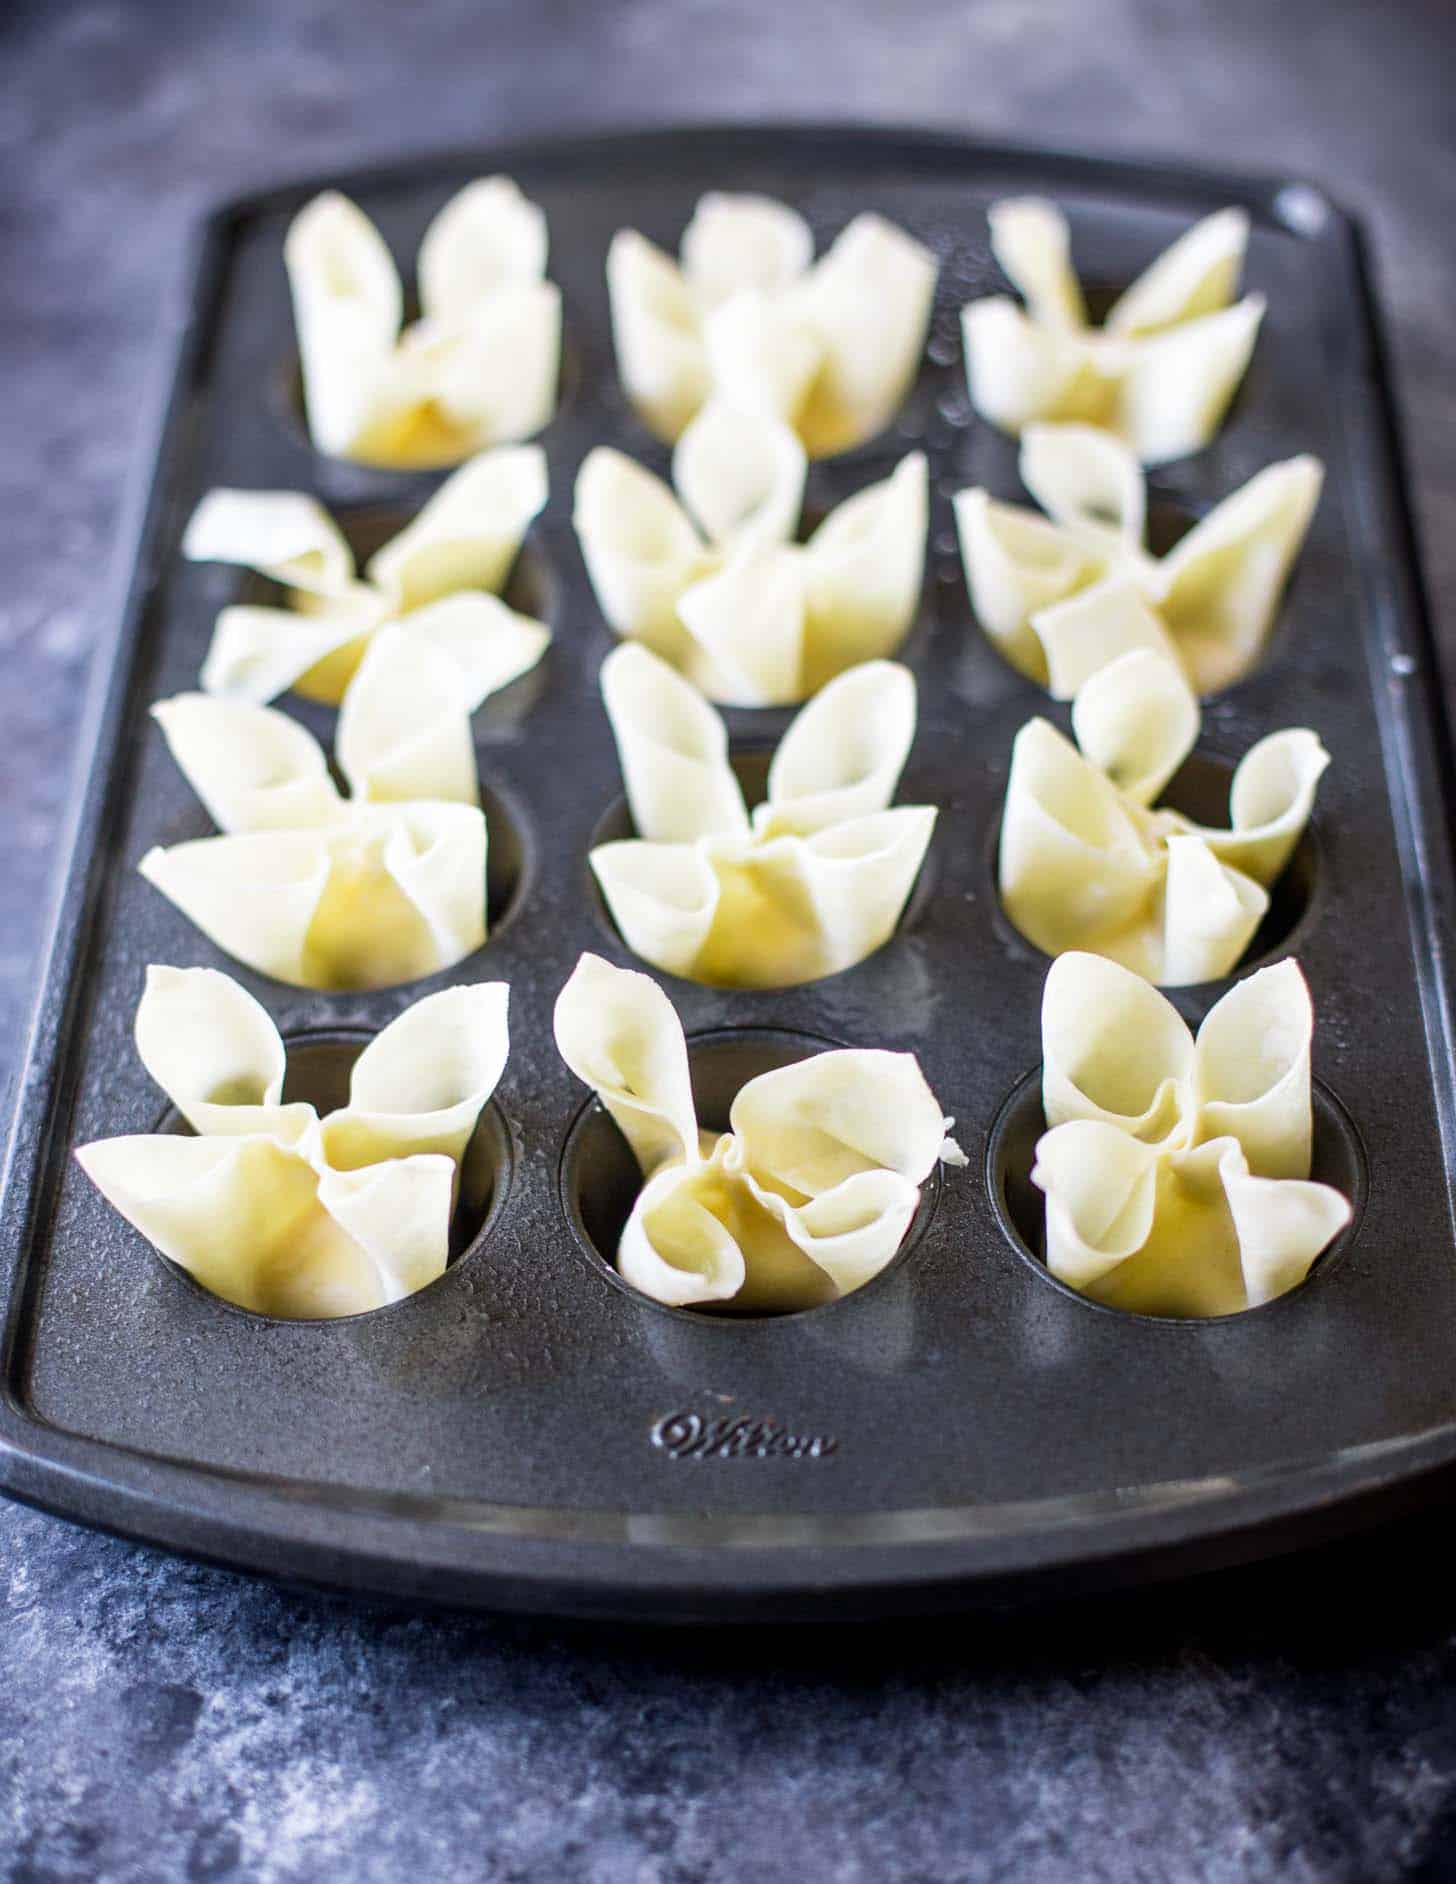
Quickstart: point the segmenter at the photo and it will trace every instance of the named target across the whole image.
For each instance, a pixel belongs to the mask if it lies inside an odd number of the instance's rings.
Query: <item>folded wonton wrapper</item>
[[[1206,516],[1162,559],[1144,549],[1146,494],[1141,468],[1118,441],[1083,425],[1034,425],[1022,435],[1021,478],[1048,515],[994,499],[981,487],[958,492],[954,505],[972,605],[984,630],[1011,664],[1062,699],[1071,698],[1086,677],[1131,647],[1158,647],[1178,660],[1200,694],[1229,685],[1249,670],[1267,640],[1289,574],[1318,502],[1323,476],[1321,461],[1306,455],[1268,467]]]
[[[623,388],[647,424],[672,441],[713,397],[791,425],[813,457],[843,451],[883,430],[905,398],[919,368],[939,266],[930,251],[884,217],[867,213],[854,217],[816,264],[809,225],[789,207],[762,196],[711,193],[702,197],[683,236],[678,263],[634,230],[619,231],[608,250],[607,273],[614,341]]]
[[[1045,718],[1028,721],[1013,744],[1000,839],[999,884],[1003,908],[1020,932],[1048,954],[1091,950],[1160,985],[1179,986],[1223,976],[1234,969],[1269,907],[1268,888],[1279,878],[1307,824],[1329,756],[1312,730],[1293,729],[1269,735],[1248,752],[1232,774],[1229,830],[1197,826],[1176,811],[1147,809],[1196,743],[1200,722],[1197,703],[1175,664],[1158,652],[1135,649],[1094,674],[1077,696],[1072,721],[1081,751]]]
[[[422,319],[401,331],[405,297],[392,257],[372,222],[349,199],[334,191],[316,197],[294,218],[283,248],[292,293],[309,430],[317,449],[330,455],[393,468],[452,465],[488,446],[528,438],[548,424],[555,406],[560,350],[560,291],[544,278],[548,235],[544,216],[508,178],[498,176],[473,182],[447,203],[426,231],[417,260]]]
[[[555,1005],[557,1047],[573,1073],[591,1086],[628,1141],[646,1180],[620,1239],[616,1265],[627,1283],[668,1306],[732,1303],[735,1308],[783,1312],[809,1307],[860,1288],[887,1265],[901,1245],[919,1204],[919,1189],[939,1162],[966,1163],[912,1054],[856,1050],[822,1052],[748,1081],[732,1103],[728,1133],[699,1132],[681,1023],[665,993],[648,978],[585,953]]]
[[[1248,216],[1240,209],[1224,209],[1191,227],[1114,303],[1100,329],[1089,327],[1080,286],[1069,261],[1069,231],[1062,213],[1049,202],[1031,198],[1000,201],[989,210],[993,253],[1026,304],[1001,295],[982,298],[962,310],[963,336],[971,401],[984,419],[1015,433],[1036,420],[1075,421],[1103,428],[1123,439],[1139,460],[1152,465],[1200,450],[1215,434],[1251,357],[1266,303],[1255,294],[1233,304],[1248,238]]]
[[[103,1140],[78,1148],[77,1160],[108,1201],[163,1253],[212,1292],[242,1307],[285,1318],[314,1319],[353,1314],[399,1300],[444,1274],[460,1161],[506,1064],[508,988],[503,982],[451,988],[415,1003],[373,1039],[353,1065],[348,1106],[320,1120],[312,1104],[282,1102],[286,1050],[267,1012],[236,983],[216,970],[152,967],[136,1020],[136,1043],[144,1065],[197,1135],[166,1133]]]
[[[899,664],[877,661],[851,669],[818,693],[791,723],[769,767],[767,799],[750,816],[728,756],[726,729],[715,710],[674,670],[642,646],[630,643],[616,649],[602,665],[602,688],[638,837],[597,845],[589,860],[618,929],[634,953],[664,971],[721,986],[782,987],[832,974],[865,959],[891,937],[915,882],[935,825],[934,807],[888,808],[915,734],[916,707],[914,677]]]
[[[406,620],[410,631],[450,655],[461,668],[461,688],[474,706],[537,664],[551,637],[545,624],[511,610],[496,594],[509,577],[528,526],[547,500],[545,455],[535,446],[484,452],[449,478],[405,529],[370,557],[363,581],[356,577],[353,553],[338,527],[315,499],[298,493],[215,489],[202,499],[187,526],[181,550],[190,560],[227,562],[249,567],[290,590],[290,607],[239,605],[221,611],[200,680],[209,694],[262,705],[289,689],[337,706],[373,636],[387,623]]]
[[[710,698],[732,705],[761,706],[798,703],[848,667],[894,653],[911,626],[921,595],[928,512],[928,472],[923,453],[908,454],[889,479],[858,492],[829,514],[803,546],[790,541],[798,525],[805,473],[804,451],[787,426],[716,402],[704,409],[682,434],[673,456],[673,476],[681,502],[663,481],[612,447],[597,447],[584,460],[576,484],[574,522],[601,610],[617,635],[642,642],[679,668]]]
[[[1307,987],[1296,963],[1288,959],[1239,983],[1209,1012],[1195,1039],[1170,1003],[1136,975],[1096,956],[1071,952],[1051,965],[1043,997],[1043,1105],[1049,1132],[1038,1142],[1033,1180],[1046,1194],[1047,1263],[1055,1276],[1099,1301],[1139,1312],[1192,1317],[1230,1313],[1261,1304],[1297,1285],[1352,1214],[1349,1202],[1329,1186],[1309,1182],[1313,1131],[1309,1072],[1313,1016]]]
[[[139,870],[220,947],[258,971],[297,985],[334,989],[396,985],[453,965],[486,941],[486,824],[481,809],[468,709],[455,663],[402,626],[390,626],[375,636],[340,710],[336,752],[353,796],[341,796],[314,737],[278,710],[184,693],[152,708],[174,757],[223,834],[151,849]]]

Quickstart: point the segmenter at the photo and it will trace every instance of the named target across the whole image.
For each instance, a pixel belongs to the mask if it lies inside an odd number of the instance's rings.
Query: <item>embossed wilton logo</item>
[[[774,1419],[748,1416],[706,1418],[697,1412],[677,1411],[658,1420],[651,1429],[651,1443],[674,1459],[718,1459],[784,1457],[803,1459],[819,1459],[837,1451],[837,1440],[827,1435],[798,1435],[788,1432]]]

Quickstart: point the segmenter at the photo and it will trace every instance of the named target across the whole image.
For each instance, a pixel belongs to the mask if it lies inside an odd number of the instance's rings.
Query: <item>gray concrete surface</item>
[[[1456,1643],[1441,1513],[1360,1544],[1146,1598],[1023,1620],[723,1639],[421,1617],[277,1591],[0,1506],[0,1878],[7,1884],[94,1880],[596,1880],[656,1884],[841,1880],[1350,1879],[1456,1877]],[[206,199],[293,172],[529,131],[698,117],[840,115],[1289,170],[1316,178],[1368,218],[1393,333],[1437,622],[1456,635],[1455,122],[1449,84],[1456,20],[1448,5],[1168,0],[892,0],[479,4],[55,4],[0,11],[0,505],[7,545],[0,605],[0,1057],[13,1059],[72,760],[76,724],[148,370],[179,291],[180,234]]]

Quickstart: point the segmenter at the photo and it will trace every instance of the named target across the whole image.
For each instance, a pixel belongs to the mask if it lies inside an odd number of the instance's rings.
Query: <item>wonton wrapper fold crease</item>
[[[286,1049],[268,1015],[237,983],[214,970],[153,967],[136,1017],[136,1042],[144,1065],[198,1136],[163,1133],[103,1140],[78,1148],[77,1160],[110,1203],[161,1251],[214,1293],[242,1307],[287,1318],[312,1319],[352,1314],[399,1300],[444,1274],[460,1162],[506,1063],[508,990],[503,982],[452,988],[417,1002],[375,1037],[353,1066],[349,1105],[320,1120],[312,1104],[282,1101]]]
[[[1306,455],[1267,467],[1203,518],[1161,559],[1144,548],[1146,499],[1141,470],[1125,448],[1108,435],[1081,425],[1032,425],[1022,434],[1021,477],[1046,514],[995,499],[982,487],[961,491],[953,501],[972,606],[983,629],[1008,661],[1059,699],[1069,699],[1096,670],[1135,647],[1156,649],[1177,660],[1201,695],[1230,685],[1249,671],[1267,642],[1287,580],[1318,502],[1323,476],[1321,461]]]
[[[376,636],[350,688],[339,717],[337,753],[353,796],[341,796],[313,736],[276,709],[184,694],[153,708],[174,757],[223,834],[150,850],[138,868],[224,950],[259,971],[300,986],[334,988],[391,986],[450,967],[486,940],[486,823],[481,809],[470,725],[453,662],[398,626]]]
[[[892,655],[910,629],[921,594],[928,512],[928,469],[923,453],[908,454],[889,477],[837,505],[802,546],[790,540],[798,524],[805,474],[804,452],[790,430],[774,420],[715,403],[704,408],[683,434],[673,456],[673,489],[625,455],[607,446],[590,451],[577,476],[574,523],[601,611],[616,634],[642,643],[683,671],[708,697],[726,704],[761,706],[799,703],[847,667]]]
[[[1043,1000],[1043,1108],[1049,1129],[1038,1145],[1032,1179],[1046,1194],[1047,1262],[1053,1274],[1086,1294],[1126,1310],[1182,1316],[1222,1315],[1260,1304],[1297,1285],[1352,1214],[1349,1202],[1327,1185],[1308,1182],[1314,1141],[1309,1067],[1314,1012],[1298,965],[1289,959],[1241,981],[1209,1012],[1195,1038],[1165,998],[1137,977],[1098,957],[1075,953],[1062,956],[1048,973]]]
[[[1232,774],[1229,830],[1198,826],[1174,810],[1147,808],[1196,743],[1200,721],[1197,704],[1175,665],[1159,653],[1134,650],[1092,676],[1077,697],[1072,720],[1081,751],[1047,720],[1036,717],[1021,728],[1013,744],[999,844],[998,883],[1003,907],[1018,931],[1047,954],[1093,950],[1159,985],[1178,986],[1218,978],[1233,970],[1270,907],[1268,890],[1282,874],[1312,814],[1315,792],[1330,758],[1313,732],[1297,728],[1269,735],[1247,753]]]
[[[468,711],[537,664],[551,637],[545,624],[511,610],[496,594],[510,576],[528,526],[547,500],[546,460],[538,446],[485,452],[456,470],[405,528],[370,557],[362,580],[356,576],[353,553],[338,527],[315,500],[296,493],[215,489],[202,498],[183,535],[182,553],[191,560],[227,562],[249,567],[290,590],[291,607],[237,605],[221,610],[201,675],[203,689],[217,697],[262,705],[289,689],[337,706],[372,639],[393,622],[455,661]]]
[[[963,337],[971,399],[980,415],[1006,431],[1019,432],[1037,420],[1095,425],[1122,439],[1141,462],[1154,465],[1199,450],[1213,439],[1252,354],[1266,303],[1256,294],[1234,302],[1248,235],[1248,216],[1240,209],[1225,209],[1192,226],[1141,275],[1113,306],[1099,330],[1089,326],[1082,291],[1071,264],[1068,226],[1057,206],[1034,197],[999,201],[989,212],[992,249],[1025,305],[1001,294],[982,298],[962,309]]]
[[[726,732],[718,715],[686,680],[642,646],[626,643],[602,664],[602,692],[617,744],[637,837],[596,846],[590,864],[613,917],[632,952],[667,972],[722,985],[780,987],[838,972],[864,959],[891,936],[920,870],[935,825],[934,807],[888,808],[914,737],[916,711],[914,677],[898,663],[872,662],[850,670],[824,688],[795,718],[770,764],[767,799],[749,815],[728,756]]]
[[[634,230],[619,230],[608,252],[607,275],[615,350],[622,387],[647,424],[663,438],[675,441],[705,405],[715,398],[793,428],[814,457],[847,450],[886,428],[912,385],[926,338],[938,269],[934,254],[887,219],[869,212],[855,217],[815,263],[811,231],[795,210],[764,196],[715,192],[701,197],[675,260]]]
[[[293,300],[308,424],[315,447],[330,455],[389,467],[430,467],[456,463],[487,447],[531,437],[548,423],[555,408],[562,318],[559,290],[545,279],[547,232],[544,216],[509,179],[497,176],[470,184],[447,203],[426,231],[417,260],[422,318],[401,332],[405,298],[394,262],[373,224],[349,199],[331,190],[310,201],[296,216],[285,239],[284,254]]]
[[[737,1308],[786,1312],[851,1293],[881,1271],[897,1251],[918,1208],[920,1188],[939,1162],[965,1163],[913,1056],[872,1050],[827,1051],[761,1075],[739,1090],[724,1135],[698,1129],[682,1027],[666,995],[650,979],[586,954],[562,991],[554,1013],[557,1045],[570,1070],[592,1087],[632,1147],[645,1179],[616,1251],[618,1271],[636,1289],[672,1307],[731,1302]]]

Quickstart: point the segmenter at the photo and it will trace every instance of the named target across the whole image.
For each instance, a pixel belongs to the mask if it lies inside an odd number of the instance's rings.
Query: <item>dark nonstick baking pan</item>
[[[1452,1230],[1450,771],[1380,348],[1357,230],[1309,185],[1004,149],[937,135],[838,128],[701,129],[495,149],[296,185],[227,205],[209,220],[108,670],[84,732],[88,768],[10,1146],[0,1254],[0,1487],[66,1516],[232,1565],[322,1584],[456,1603],[649,1618],[775,1618],[898,1611],[1141,1579],[1275,1552],[1434,1496],[1456,1458],[1456,1250]],[[582,948],[629,961],[593,895],[585,857],[595,828],[621,818],[619,773],[595,679],[609,645],[568,521],[577,465],[603,441],[665,469],[667,454],[624,405],[610,352],[603,256],[624,224],[670,246],[708,188],[766,191],[803,209],[823,242],[861,208],[880,209],[936,248],[943,264],[930,341],[916,388],[891,433],[810,469],[808,509],[822,511],[918,447],[930,455],[934,499],[924,607],[905,652],[919,679],[921,722],[900,799],[942,807],[926,875],[897,937],[861,967],[814,985],[749,995],[672,982],[709,1122],[741,1080],[816,1041],[913,1049],[971,1158],[932,1185],[904,1253],[875,1283],[839,1303],[775,1320],[672,1312],[627,1292],[596,1251],[626,1210],[620,1146],[555,1054],[551,1006]],[[1253,216],[1246,279],[1270,304],[1250,373],[1214,445],[1152,476],[1163,513],[1196,516],[1273,459],[1318,452],[1329,480],[1274,636],[1255,671],[1206,705],[1199,765],[1288,725],[1315,727],[1334,757],[1310,835],[1254,958],[1297,952],[1316,1000],[1317,1169],[1354,1195],[1356,1222],[1301,1289],[1223,1322],[1177,1324],[1116,1314],[1068,1293],[1036,1261],[1026,1187],[1045,962],[999,914],[991,851],[1014,733],[1047,699],[1004,664],[971,618],[955,546],[949,493],[971,483],[1017,497],[1015,446],[969,413],[956,312],[999,284],[984,213],[998,195],[1032,190],[1067,206],[1081,274],[1096,289],[1124,283],[1198,214],[1235,202]],[[566,320],[561,410],[546,434],[552,497],[526,542],[511,595],[549,617],[556,637],[542,669],[477,715],[478,757],[490,814],[497,926],[486,949],[445,976],[381,994],[320,994],[271,983],[228,960],[135,873],[145,850],[209,828],[146,714],[153,699],[194,685],[216,613],[248,579],[178,557],[182,523],[214,484],[313,491],[363,544],[411,516],[440,475],[361,469],[319,457],[304,431],[281,241],[292,212],[325,184],[345,188],[378,223],[407,271],[428,218],[465,181],[504,169],[547,211]],[[488,1197],[445,1278],[397,1307],[329,1324],[278,1323],[229,1308],[168,1267],[91,1189],[69,1154],[78,1142],[155,1127],[162,1112],[129,1037],[147,962],[223,966],[263,1001],[290,1042],[318,1041],[296,1064],[330,1067],[428,988],[496,977],[512,984],[512,1057],[496,1097]],[[730,713],[736,749],[763,748],[787,715]],[[291,698],[279,704],[331,739],[333,714]],[[1174,996],[1196,1022],[1228,983]]]

